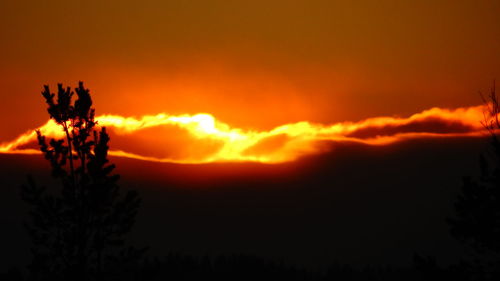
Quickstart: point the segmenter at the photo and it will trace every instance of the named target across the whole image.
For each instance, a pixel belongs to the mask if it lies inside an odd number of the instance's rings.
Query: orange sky
[[[48,118],[40,92],[43,84],[61,82],[75,86],[80,79],[90,88],[98,114],[119,114],[127,117],[161,113],[177,114],[207,112],[231,126],[247,129],[268,130],[280,125],[301,121],[307,121],[329,124],[344,121],[355,121],[378,116],[407,116],[431,107],[452,108],[480,104],[479,91],[487,92],[494,78],[500,78],[500,1],[355,1],[201,1],[42,1],[1,1],[0,6],[0,93],[2,100],[0,115],[0,141],[10,141],[28,129],[41,126]]]
[[[296,160],[302,157],[331,151],[338,143],[354,143],[377,146],[420,138],[436,138],[483,137],[489,134],[484,127],[496,118],[485,120],[488,109],[484,106],[476,106],[449,110],[435,107],[405,118],[399,118],[384,116],[366,119],[358,122],[344,122],[326,125],[304,121],[284,124],[269,130],[250,130],[231,126],[209,114],[181,115],[172,115],[164,113],[153,115],[145,115],[139,118],[115,115],[102,115],[96,117],[98,126],[105,126],[113,139],[110,155],[159,162],[190,163],[230,162],[241,162],[282,163]],[[33,128],[15,139],[0,145],[0,153],[18,153],[28,154],[39,153],[35,130]],[[64,133],[60,124],[56,124],[54,120],[50,120],[43,125],[37,128],[45,137],[64,139]]]

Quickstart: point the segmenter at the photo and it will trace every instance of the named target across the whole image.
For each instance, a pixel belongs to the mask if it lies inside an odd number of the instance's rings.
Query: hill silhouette
[[[227,254],[246,254],[314,269],[327,268],[335,261],[353,265],[380,265],[411,266],[413,252],[437,256],[442,263],[455,263],[461,250],[458,242],[452,239],[444,219],[452,213],[453,201],[459,190],[462,175],[478,176],[479,170],[476,164],[479,154],[488,145],[484,138],[463,138],[459,139],[420,139],[389,146],[376,147],[353,144],[338,145],[328,154],[277,165],[265,165],[254,163],[218,163],[198,165],[185,165],[147,162],[122,158],[111,158],[123,178],[122,185],[125,189],[133,187],[139,190],[143,199],[143,207],[138,215],[136,227],[130,235],[130,241],[151,246],[150,253],[159,257],[175,252],[197,256]],[[41,178],[48,173],[41,156],[13,155],[0,155],[1,178],[4,183],[0,198],[0,219],[5,230],[1,232],[2,267],[22,264],[26,259],[26,240],[20,224],[26,212],[18,197],[18,179],[29,173]]]

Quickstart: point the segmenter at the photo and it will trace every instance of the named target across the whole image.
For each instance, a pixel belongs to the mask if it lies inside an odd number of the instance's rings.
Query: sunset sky
[[[187,1],[1,1],[0,6],[0,87],[3,107],[0,113],[0,141],[9,141],[20,134],[44,124],[48,117],[40,93],[44,84],[55,86],[58,81],[74,87],[80,79],[90,88],[97,114],[115,114],[127,117],[164,113],[177,115],[184,114],[209,113],[226,124],[243,129],[268,130],[280,125],[301,121],[328,124],[344,121],[359,121],[368,117],[389,116],[406,117],[432,107],[452,108],[477,105],[482,103],[477,91],[488,92],[494,79],[500,76],[500,1],[197,1]]]
[[[412,266],[415,252],[450,264],[458,261],[464,249],[451,235],[445,219],[450,217],[464,177],[479,178],[478,155],[487,155],[490,136],[482,124],[487,108],[479,93],[488,96],[495,82],[500,85],[500,0],[373,0],[357,1],[311,0],[204,0],[36,1],[0,0],[0,229],[0,273],[10,266],[26,266],[31,246],[23,226],[29,208],[21,199],[19,187],[30,174],[39,184],[55,187],[48,162],[41,156],[35,128],[50,139],[64,137],[59,126],[49,117],[42,93],[45,84],[57,93],[57,83],[76,88],[81,80],[90,91],[99,126],[106,126],[110,139],[109,159],[116,167],[123,190],[137,190],[143,201],[131,238],[139,247],[150,246],[150,257],[180,252],[195,256],[242,253],[317,268],[334,264]]]

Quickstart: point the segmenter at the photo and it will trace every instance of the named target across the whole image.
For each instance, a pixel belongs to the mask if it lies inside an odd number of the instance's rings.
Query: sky
[[[495,78],[500,77],[500,3],[496,1],[196,1],[1,1],[0,6],[0,93],[3,103],[0,119],[0,141],[10,140],[27,130],[41,126],[48,118],[40,93],[44,84],[50,84],[54,89],[58,81],[75,87],[81,79],[91,91],[98,114],[115,114],[127,117],[161,113],[178,114],[208,113],[232,126],[245,129],[267,130],[283,124],[305,121],[329,124],[381,116],[408,116],[432,107],[453,108],[481,104],[478,91],[487,92]]]
[[[27,240],[19,222],[27,215],[17,187],[28,172],[50,183],[47,162],[39,154],[34,128],[49,137],[61,137],[61,131],[49,118],[41,92],[46,83],[55,91],[59,82],[75,88],[81,80],[91,93],[99,125],[106,126],[111,137],[110,156],[126,188],[138,189],[145,197],[137,229],[140,242],[148,241],[161,255],[173,250],[197,253],[237,252],[297,258],[297,263],[340,260],[359,264],[396,263],[410,264],[413,253],[444,255],[449,261],[457,258],[458,244],[451,238],[444,219],[450,215],[463,176],[478,176],[477,158],[488,144],[482,124],[484,108],[479,93],[488,94],[495,79],[500,80],[500,0],[338,1],[326,0],[144,1],[35,1],[1,0],[0,11],[0,180],[7,188],[0,188],[0,223],[7,230],[0,233],[4,251],[0,259],[15,260],[14,255],[29,255]]]

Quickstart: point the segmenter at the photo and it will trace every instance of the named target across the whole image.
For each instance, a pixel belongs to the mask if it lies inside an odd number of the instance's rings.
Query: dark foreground
[[[331,153],[281,165],[236,164],[181,165],[152,163],[126,159],[111,159],[117,166],[117,173],[122,175],[121,186],[138,190],[143,199],[137,223],[128,240],[136,245],[149,247],[144,263],[132,265],[121,271],[128,277],[137,276],[139,280],[167,280],[428,280],[435,277],[465,278],[464,266],[457,266],[464,255],[463,247],[450,236],[445,218],[453,214],[453,203],[460,187],[462,176],[478,174],[478,155],[488,147],[486,139],[466,139],[416,140],[385,147],[370,147],[344,144],[335,146]],[[29,241],[23,230],[22,221],[27,219],[27,211],[19,197],[19,185],[25,181],[25,175],[29,173],[42,182],[50,182],[44,160],[39,156],[0,155],[2,184],[0,220],[2,227],[0,235],[0,271],[14,278],[29,262]],[[439,267],[429,258],[415,258],[415,253],[423,257],[432,256],[438,261]]]

